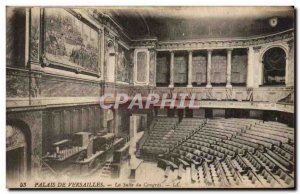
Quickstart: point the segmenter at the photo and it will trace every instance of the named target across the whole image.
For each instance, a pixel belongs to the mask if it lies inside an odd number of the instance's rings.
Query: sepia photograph
[[[295,108],[296,48],[296,8],[291,6],[151,6],[6,6],[6,29],[5,33],[6,63],[5,67],[6,99],[6,189],[98,189],[152,189],[197,189],[279,189],[290,190],[296,188],[296,127]]]

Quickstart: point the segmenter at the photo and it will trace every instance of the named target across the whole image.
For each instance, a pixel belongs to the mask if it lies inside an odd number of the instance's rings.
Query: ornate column
[[[294,69],[295,65],[294,58],[294,49],[295,51],[294,44],[294,39],[292,39],[287,42],[288,49],[286,57],[286,70],[285,83],[287,87],[294,87]]]
[[[206,88],[212,88],[211,81],[211,63],[212,53],[212,49],[208,49],[210,50],[206,50],[208,51],[207,62],[207,83]]]
[[[101,31],[100,38],[100,54],[101,52],[100,57],[100,72],[101,70],[100,75],[102,80],[105,80],[105,76],[104,78],[105,74],[104,68],[105,58],[105,42],[104,27]]]
[[[231,81],[231,66],[232,50],[234,49],[227,49],[227,72],[226,77],[227,79],[226,88],[232,88]]]
[[[253,64],[252,63],[253,68],[252,75],[249,75],[253,77],[253,87],[258,89],[259,85],[262,85],[264,81],[263,80],[263,63],[260,59],[260,54],[261,46],[253,46],[252,60]]]
[[[247,87],[249,88],[253,87],[253,48],[251,45],[248,49],[247,64]]]
[[[118,134],[118,130],[119,132],[118,128],[119,124],[119,109],[114,109],[113,114],[113,124],[111,133],[115,133],[116,137]]]
[[[193,51],[192,50],[188,51],[189,56],[188,54],[188,83],[187,87],[190,88],[192,87],[192,61]]]
[[[174,87],[174,51],[170,51],[170,83],[169,87],[172,88]]]
[[[153,78],[154,82],[153,85],[154,83],[154,87],[156,87],[156,83],[157,79],[156,81],[157,71],[157,52],[155,52],[154,61],[154,80]]]

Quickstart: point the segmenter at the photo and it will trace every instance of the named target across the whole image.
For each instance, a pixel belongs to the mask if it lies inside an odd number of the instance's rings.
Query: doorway
[[[130,139],[134,138],[136,137],[138,133],[143,132],[147,129],[147,115],[140,114],[137,114],[130,116]]]
[[[6,172],[7,180],[11,180],[15,182],[21,182],[25,177],[24,178],[25,166],[25,151],[24,147],[20,147],[6,152],[7,162],[6,168]]]
[[[15,186],[13,185],[18,184],[22,181],[26,180],[28,173],[26,173],[30,171],[30,142],[31,141],[26,138],[31,138],[26,135],[25,136],[24,131],[26,132],[26,128],[25,125],[23,124],[19,126],[24,126],[25,130],[21,127],[13,125],[8,124],[7,126],[6,124],[6,167],[7,185],[10,186]],[[29,140],[29,145],[28,143]]]

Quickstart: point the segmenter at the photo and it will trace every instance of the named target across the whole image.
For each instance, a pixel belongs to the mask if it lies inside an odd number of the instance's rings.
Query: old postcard
[[[19,7],[7,6],[6,12],[6,188],[29,189],[177,189],[189,188],[196,189],[271,188],[295,189],[295,93],[295,59],[295,7],[111,7],[38,7]]]

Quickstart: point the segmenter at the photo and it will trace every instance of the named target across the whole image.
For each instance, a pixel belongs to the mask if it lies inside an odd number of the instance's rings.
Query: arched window
[[[264,76],[263,84],[266,85],[283,85],[285,84],[286,66],[286,55],[284,50],[283,49],[278,47],[274,47],[266,51],[264,55],[263,56],[263,64],[264,70],[263,68]]]

